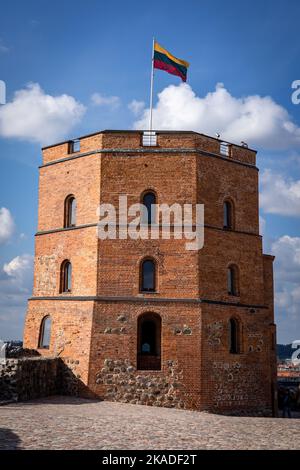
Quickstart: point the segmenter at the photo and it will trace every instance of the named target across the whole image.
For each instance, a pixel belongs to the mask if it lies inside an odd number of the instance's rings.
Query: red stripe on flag
[[[166,71],[167,72],[174,75],[179,76],[182,80],[182,81],[186,82],[186,76],[181,73],[176,67],[172,65],[155,59],[154,62],[154,68],[155,68]]]

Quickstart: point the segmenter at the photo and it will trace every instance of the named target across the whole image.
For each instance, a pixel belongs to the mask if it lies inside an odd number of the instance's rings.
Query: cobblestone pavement
[[[94,401],[69,397],[53,397],[22,403],[0,406],[0,449],[165,449],[300,449],[300,419],[229,417],[197,412],[127,404]]]

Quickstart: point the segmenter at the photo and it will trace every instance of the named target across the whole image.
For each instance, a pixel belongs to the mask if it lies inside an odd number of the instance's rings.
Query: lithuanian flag
[[[156,42],[154,44],[154,68],[160,69],[165,71],[171,74],[181,77],[182,81],[186,82],[187,72],[187,68],[189,67],[189,63],[181,59],[179,59],[174,56]]]

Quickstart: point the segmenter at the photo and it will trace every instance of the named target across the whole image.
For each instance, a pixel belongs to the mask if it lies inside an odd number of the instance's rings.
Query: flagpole
[[[152,117],[153,99],[153,91],[154,73],[154,47],[155,39],[153,36],[152,52],[152,56],[151,75],[150,94],[150,109],[149,124],[149,128],[150,134],[151,136],[152,126]],[[151,140],[151,137],[150,138]]]

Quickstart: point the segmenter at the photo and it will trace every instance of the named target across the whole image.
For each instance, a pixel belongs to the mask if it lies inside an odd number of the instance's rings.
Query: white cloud
[[[92,94],[91,99],[92,103],[96,106],[106,106],[111,108],[112,109],[116,109],[120,106],[121,102],[119,97],[117,96],[106,96],[99,93],[96,93]]]
[[[144,110],[145,105],[144,101],[139,101],[134,99],[129,103],[128,107],[131,112],[133,112],[133,114],[137,116],[138,115]]]
[[[271,251],[275,256],[275,309],[277,313],[276,319],[278,323],[278,335],[284,342],[289,342],[295,339],[300,339],[300,237],[292,237],[285,235],[272,243]]]
[[[270,213],[288,216],[300,216],[300,180],[293,180],[290,178],[284,178],[282,175],[274,173],[269,169],[265,170],[260,179],[261,188],[260,199],[260,203],[262,210],[266,213]]]
[[[33,256],[28,254],[23,254],[25,255],[18,256],[14,258],[8,263],[4,264],[3,269],[4,272],[10,277],[12,277],[16,279],[20,279],[23,278],[32,267],[33,261]]]
[[[256,146],[273,149],[281,149],[300,145],[300,128],[293,122],[286,109],[277,103],[269,96],[263,97],[255,95],[238,98],[231,95],[221,83],[217,84],[215,91],[209,93],[204,97],[198,97],[189,85],[183,83],[177,86],[171,84],[158,94],[158,101],[153,110],[153,127],[157,129],[190,130],[212,135],[219,132],[224,140],[236,142],[246,141],[251,147]],[[135,129],[146,129],[148,125],[149,109],[145,109],[140,117],[134,124]]]
[[[24,324],[24,320],[28,298],[31,294],[32,289],[33,269],[33,256],[28,254],[24,254],[14,258],[9,262],[4,265],[2,271],[0,268],[0,339],[21,339]]]
[[[9,239],[13,233],[15,227],[12,215],[8,209],[4,207],[3,207],[1,208],[0,209],[0,244],[4,243],[9,240]]]
[[[271,248],[272,254],[276,255],[276,263],[275,261],[277,280],[281,282],[285,282],[300,283],[300,237],[291,237],[287,235],[281,237],[273,243]]]
[[[32,83],[25,88],[16,92],[12,101],[0,107],[0,136],[11,138],[17,138],[37,142],[43,145],[54,142],[63,138],[71,129],[76,124],[80,121],[85,111],[85,107],[71,96],[65,94],[58,96],[47,95],[37,83]]]

